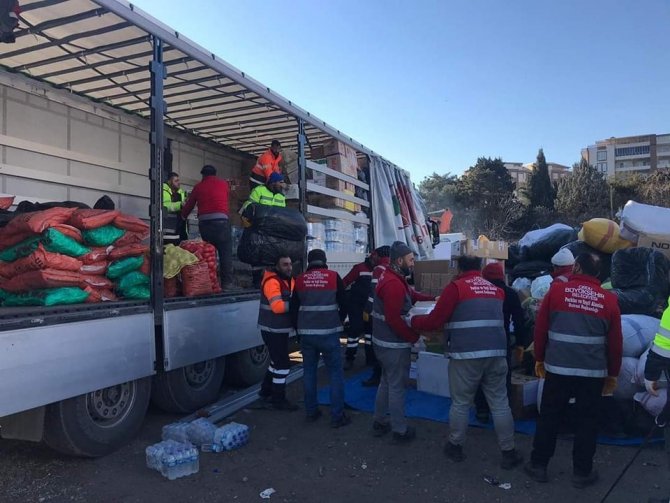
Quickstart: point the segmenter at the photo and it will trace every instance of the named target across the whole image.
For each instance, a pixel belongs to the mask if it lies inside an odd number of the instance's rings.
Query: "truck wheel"
[[[269,353],[265,345],[261,345],[256,347],[233,354],[228,357],[226,372],[226,378],[227,382],[233,385],[243,387],[249,387],[261,381],[266,373],[270,360]]]
[[[137,434],[140,430],[149,403],[151,388],[150,377],[113,386],[46,406],[44,440],[47,445],[60,452],[69,455],[88,457],[98,457],[111,453]]]
[[[168,412],[189,413],[216,401],[220,393],[226,366],[226,357],[215,358],[167,372],[158,373],[153,379],[152,393],[151,398],[153,403],[160,408]]]

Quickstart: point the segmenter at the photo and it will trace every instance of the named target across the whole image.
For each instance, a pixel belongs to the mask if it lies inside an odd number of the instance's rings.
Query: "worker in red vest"
[[[250,177],[250,189],[252,190],[259,185],[265,185],[268,181],[272,173],[277,173],[281,174],[281,169],[279,165],[282,159],[281,153],[281,143],[277,140],[273,140],[269,149],[259,156],[256,163],[252,169]]]
[[[360,339],[363,334],[365,342],[366,365],[372,365],[373,359],[371,340],[371,326],[368,320],[364,320],[364,310],[369,294],[373,270],[376,264],[376,255],[374,251],[362,262],[355,265],[343,279],[344,285],[347,291],[349,326],[347,337],[347,347],[345,353],[345,360],[344,369],[347,370],[353,367]]]

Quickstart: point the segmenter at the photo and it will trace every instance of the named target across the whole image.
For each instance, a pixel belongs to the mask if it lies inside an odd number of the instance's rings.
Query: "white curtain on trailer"
[[[370,162],[370,175],[372,202],[372,219],[374,235],[374,243],[376,247],[388,245],[397,240],[406,242],[415,253],[418,259],[430,259],[433,255],[431,239],[426,223],[426,217],[423,212],[418,195],[407,173],[379,157],[371,155]],[[389,201],[392,201],[393,212],[389,211]]]

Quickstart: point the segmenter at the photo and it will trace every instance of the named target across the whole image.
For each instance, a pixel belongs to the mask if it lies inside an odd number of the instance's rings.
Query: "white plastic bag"
[[[632,400],[635,394],[644,390],[644,387],[637,384],[636,374],[637,374],[638,359],[630,357],[623,357],[621,367],[617,381],[617,386],[614,391],[614,398],[622,400]]]
[[[539,277],[532,281],[531,288],[531,296],[536,299],[542,299],[546,294],[549,290],[553,279],[550,275],[545,275]]]
[[[635,401],[641,404],[644,409],[653,417],[657,417],[662,411],[667,401],[667,387],[662,389],[658,390],[658,396],[654,396],[647,392],[636,393],[634,396]]]
[[[624,207],[621,217],[621,237],[632,242],[636,243],[640,234],[651,235],[670,235],[670,209],[666,208],[638,203],[630,200]]]
[[[532,281],[528,278],[517,278],[512,284],[512,288],[517,292],[530,289]]]
[[[660,320],[649,316],[641,315],[622,315],[621,320],[623,339],[623,356],[639,358],[649,346],[652,342],[659,327]]]

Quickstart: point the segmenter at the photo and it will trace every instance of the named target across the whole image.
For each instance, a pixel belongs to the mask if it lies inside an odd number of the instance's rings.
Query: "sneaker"
[[[410,442],[415,439],[416,435],[416,431],[414,427],[408,426],[406,430],[403,434],[397,432],[393,432],[392,440],[394,444],[399,444],[406,443]]]
[[[510,470],[514,468],[523,462],[523,456],[515,449],[510,449],[512,450],[502,451],[502,455],[501,468],[506,470]]]
[[[296,411],[299,407],[295,404],[285,399],[284,400],[271,402],[271,408],[277,410],[292,411]]]
[[[351,370],[354,366],[354,361],[349,359],[346,359],[344,363],[343,368],[345,370]]]
[[[351,418],[347,415],[344,413],[337,419],[331,420],[330,424],[331,428],[338,428],[346,426],[350,424],[351,422]]]
[[[574,488],[582,489],[590,486],[596,483],[599,479],[599,475],[596,470],[592,470],[590,474],[585,476],[577,475],[573,475],[572,480],[572,484]]]
[[[444,452],[448,459],[452,460],[451,461],[459,463],[464,461],[466,457],[464,453],[461,445],[456,445],[448,441],[444,448]]]
[[[385,435],[391,431],[391,425],[388,423],[381,423],[374,420],[372,427],[373,437],[381,437]]]
[[[548,482],[547,467],[543,466],[529,462],[524,465],[524,472],[533,480],[537,482],[544,483]]]
[[[323,414],[321,410],[317,408],[315,412],[311,414],[307,414],[306,417],[306,422],[311,423],[316,422]]]

